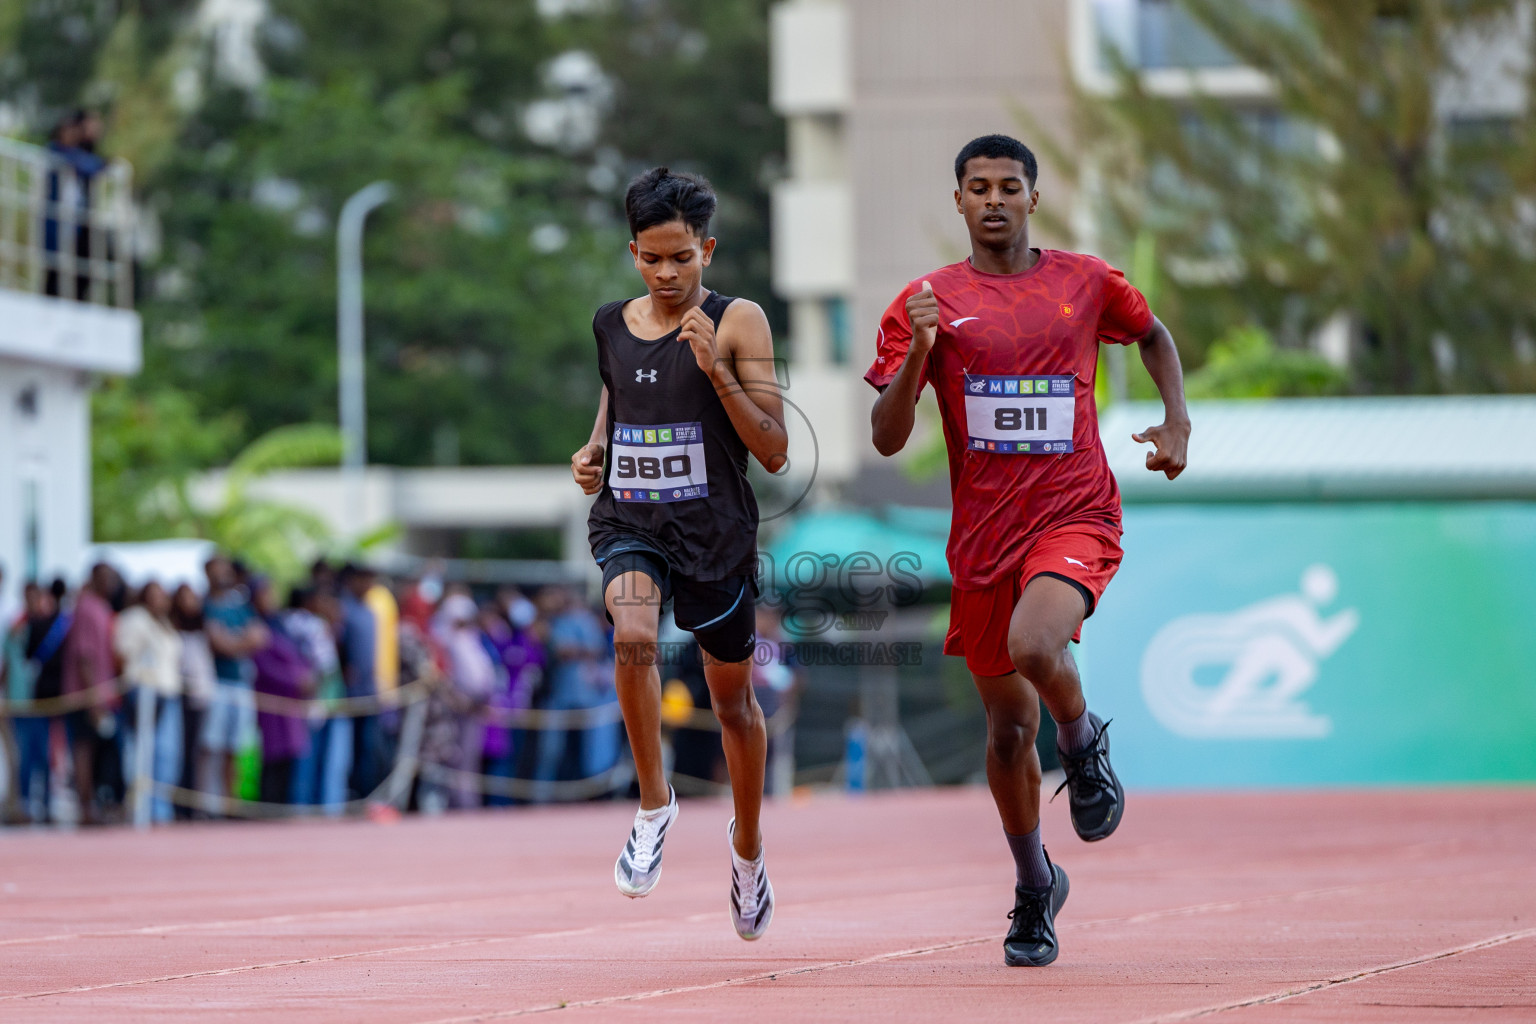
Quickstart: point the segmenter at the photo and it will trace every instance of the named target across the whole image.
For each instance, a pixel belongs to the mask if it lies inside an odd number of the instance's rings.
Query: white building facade
[[[867,419],[875,395],[860,378],[873,358],[879,314],[910,279],[967,255],[967,235],[953,203],[952,157],[971,138],[996,131],[1027,136],[1014,105],[1025,103],[1038,122],[1060,135],[1068,110],[1068,69],[1064,66],[1069,0],[959,0],[939,8],[925,0],[786,0],[772,8],[770,69],[773,107],[786,120],[788,176],[773,190],[773,288],[791,307],[787,398],[807,415],[790,417],[792,467],[813,429],[819,464],[815,494],[863,501],[857,480],[875,463]],[[1044,201],[1066,207],[1073,199],[1062,182],[1043,182]],[[920,421],[920,435],[937,427]]]
[[[133,374],[141,364],[141,323],[131,306],[130,172],[126,165],[114,162],[82,188],[73,168],[38,148],[0,138],[0,565],[5,573],[0,604],[13,608],[23,581],[63,576],[74,582],[91,538],[90,391],[97,374]]]

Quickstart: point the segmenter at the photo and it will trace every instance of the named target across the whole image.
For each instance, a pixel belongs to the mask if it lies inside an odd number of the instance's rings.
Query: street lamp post
[[[350,525],[354,531],[361,530],[364,516],[363,471],[366,461],[365,384],[361,242],[364,223],[368,213],[394,195],[394,185],[379,180],[366,186],[348,198],[342,208],[337,225],[338,275],[338,346],[340,426],[343,436],[343,469]]]

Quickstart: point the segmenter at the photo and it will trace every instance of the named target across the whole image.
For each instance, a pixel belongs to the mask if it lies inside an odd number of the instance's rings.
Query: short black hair
[[[1037,184],[1038,167],[1036,157],[1023,143],[1009,136],[998,134],[990,134],[973,139],[961,149],[955,160],[955,174],[957,183],[963,182],[967,162],[974,158],[1001,158],[1017,160],[1022,164],[1032,190]]]
[[[717,197],[710,183],[701,176],[687,173],[674,173],[664,165],[639,174],[628,186],[625,197],[625,210],[632,237],[649,228],[681,219],[690,231],[700,237],[706,237],[717,205]]]

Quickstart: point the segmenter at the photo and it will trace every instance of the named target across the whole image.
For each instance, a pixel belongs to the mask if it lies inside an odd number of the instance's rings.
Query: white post
[[[394,186],[381,180],[364,187],[345,201],[337,225],[338,277],[338,351],[340,424],[344,439],[343,474],[346,484],[348,515],[352,530],[361,530],[364,516],[363,471],[366,461],[366,438],[362,272],[361,248],[363,227],[367,214],[394,195]]]
[[[148,829],[152,824],[151,800],[156,784],[153,771],[155,759],[156,727],[156,695],[153,689],[142,684],[134,691],[137,697],[134,782],[132,790],[133,802],[132,810],[134,827],[140,830]]]

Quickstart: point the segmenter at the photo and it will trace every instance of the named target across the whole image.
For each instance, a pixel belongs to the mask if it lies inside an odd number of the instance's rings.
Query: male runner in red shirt
[[[969,142],[956,158],[956,204],[970,232],[972,256],[909,284],[882,316],[877,358],[864,377],[881,392],[872,414],[873,445],[887,457],[902,449],[913,427],[915,404],[924,385],[935,387],[948,452],[954,513],[947,553],[954,581],[946,654],[963,655],[987,710],[987,776],[1016,865],[1015,907],[1004,950],[1008,965],[1049,965],[1058,953],[1054,919],[1068,893],[1067,875],[1046,857],[1039,831],[1040,764],[1034,747],[1041,699],[1058,724],[1058,742],[1075,830],[1084,841],[1106,838],[1123,818],[1124,792],[1109,763],[1106,723],[1088,711],[1069,648],[1122,560],[1120,495],[1099,441],[1093,393],[1099,343],[1136,344],[1165,405],[1165,420],[1132,437],[1155,446],[1146,467],[1174,479],[1184,468],[1190,424],[1184,402],[1180,361],[1172,337],[1121,273],[1094,256],[1029,247],[1028,218],[1038,203],[1034,154],[1014,138],[991,134]]]

